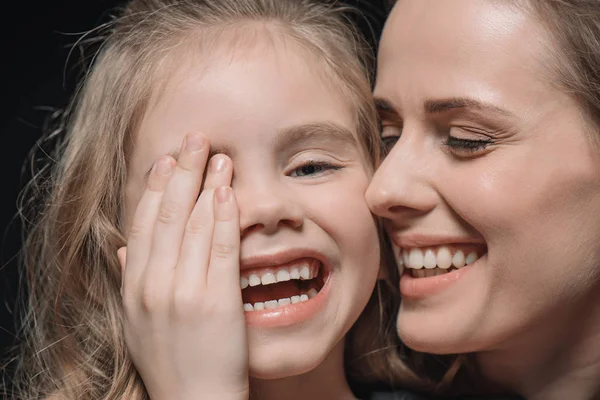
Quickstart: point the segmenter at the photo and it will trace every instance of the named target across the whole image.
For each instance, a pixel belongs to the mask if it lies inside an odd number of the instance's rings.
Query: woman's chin
[[[432,324],[427,322],[424,315],[420,316],[419,321],[416,321],[412,318],[405,318],[401,311],[397,323],[397,332],[404,345],[415,351],[434,354],[442,355],[466,353],[473,351],[472,346],[472,342],[467,334],[460,329],[460,327],[455,324],[441,322]]]

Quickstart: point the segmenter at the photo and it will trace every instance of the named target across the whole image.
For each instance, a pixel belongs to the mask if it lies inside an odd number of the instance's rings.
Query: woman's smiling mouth
[[[400,249],[398,259],[399,266],[404,266],[413,277],[418,278],[422,278],[445,274],[462,268],[473,263],[487,252],[485,246],[463,245],[442,245],[417,248]]]
[[[427,246],[411,246],[404,243],[404,247],[396,247],[395,251],[397,262],[401,272],[400,289],[402,296],[407,299],[421,299],[441,292],[455,283],[477,264],[479,260],[487,256],[487,245],[480,243],[447,243],[436,245],[432,241]]]

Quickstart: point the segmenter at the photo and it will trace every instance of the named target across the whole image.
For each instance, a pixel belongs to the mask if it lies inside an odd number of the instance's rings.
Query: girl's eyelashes
[[[443,143],[445,147],[449,149],[452,153],[460,157],[464,157],[475,156],[477,152],[486,149],[487,146],[494,142],[490,139],[481,139],[475,140],[469,139],[465,139],[449,136]]]
[[[312,177],[321,175],[331,171],[339,170],[343,168],[343,167],[339,165],[335,165],[329,162],[321,161],[317,161],[311,160],[306,162],[300,166],[295,168],[290,172],[289,177]]]

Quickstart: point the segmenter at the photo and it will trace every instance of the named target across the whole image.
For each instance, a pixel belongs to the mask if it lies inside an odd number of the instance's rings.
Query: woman
[[[382,136],[389,153],[376,173],[366,195],[371,210],[384,219],[400,265],[405,267],[399,284],[403,299],[397,322],[398,335],[411,349],[438,354],[474,353],[472,364],[490,386],[531,399],[592,399],[600,396],[600,205],[600,49],[600,2],[583,0],[513,1],[471,0],[398,0],[382,34],[375,94],[382,122]]]

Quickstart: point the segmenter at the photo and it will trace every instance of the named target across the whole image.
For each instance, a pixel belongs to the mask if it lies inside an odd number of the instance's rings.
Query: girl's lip
[[[476,268],[487,258],[487,253],[473,263],[456,270],[439,275],[421,278],[417,278],[412,276],[409,269],[405,268],[399,284],[401,294],[403,299],[414,300],[418,300],[439,294],[462,280]]]
[[[314,249],[302,248],[298,248],[296,249],[290,249],[272,254],[257,255],[240,260],[240,270],[244,270],[266,268],[279,266],[293,262],[297,260],[311,258],[320,261],[324,268],[330,269],[327,257],[322,253]]]
[[[285,327],[290,326],[307,321],[323,310],[330,296],[331,278],[331,273],[329,273],[323,286],[316,296],[306,301],[294,304],[291,304],[273,309],[269,309],[245,312],[246,322],[249,327],[259,327],[264,328]]]

